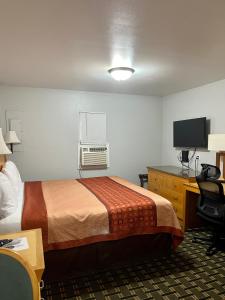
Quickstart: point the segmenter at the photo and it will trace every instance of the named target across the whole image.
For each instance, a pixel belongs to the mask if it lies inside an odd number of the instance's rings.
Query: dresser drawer
[[[161,187],[164,183],[164,176],[161,174],[157,172],[150,172],[148,175],[148,181],[151,185],[152,182],[152,184],[161,185]]]
[[[171,203],[172,204],[177,216],[183,220],[183,210],[184,212],[183,205],[183,193],[173,192],[173,191],[169,189],[165,189],[167,190],[164,190],[164,197],[170,201]]]
[[[183,197],[183,193],[176,192],[168,188],[163,188],[163,192],[165,196],[163,196],[169,200],[169,201],[174,202],[182,202]]]
[[[168,197],[171,202],[179,206],[179,207],[183,207],[183,194],[181,193],[171,192],[170,190],[169,195]]]
[[[173,176],[167,176],[166,181],[165,179],[165,184],[164,184],[166,188],[171,190],[171,192],[175,192],[182,193],[184,188],[183,189],[183,185],[185,181],[181,179],[177,178]]]
[[[183,208],[180,207],[173,203],[172,203],[174,210],[178,218],[179,219],[183,221]]]
[[[157,194],[161,195],[162,190],[160,185],[153,182],[149,182],[148,189],[153,192]]]
[[[148,175],[148,189],[156,193],[161,195],[161,191],[164,185],[164,178],[160,173],[156,172],[150,172]]]

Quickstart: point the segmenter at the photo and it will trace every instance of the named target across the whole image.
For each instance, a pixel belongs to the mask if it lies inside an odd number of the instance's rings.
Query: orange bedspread
[[[22,229],[27,229],[41,227],[43,232],[44,250],[61,249],[93,243],[101,241],[113,240],[133,235],[157,233],[163,232],[171,234],[174,248],[176,248],[182,240],[183,236],[180,226],[170,202],[158,195],[137,186],[119,177],[98,177],[76,180],[34,182],[29,182],[25,184],[25,200],[22,221]]]

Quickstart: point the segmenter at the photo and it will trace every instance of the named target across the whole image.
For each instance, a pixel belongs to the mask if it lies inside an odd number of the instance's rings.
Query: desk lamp
[[[216,165],[219,169],[220,168],[221,162],[222,160],[223,178],[225,178],[225,134],[209,134],[208,137],[208,150],[215,151],[216,151]]]

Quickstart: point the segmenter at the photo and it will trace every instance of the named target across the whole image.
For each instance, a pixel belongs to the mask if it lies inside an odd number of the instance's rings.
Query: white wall
[[[163,116],[162,147],[162,164],[179,165],[177,158],[178,151],[173,148],[173,121],[199,117],[207,117],[210,121],[211,133],[225,133],[225,79],[217,82],[193,89],[171,95],[163,98]],[[200,157],[200,162],[207,162],[215,165],[215,152],[201,151],[197,153]],[[192,167],[194,167],[193,163]]]
[[[107,171],[97,171],[82,172],[83,176],[108,175],[118,175],[138,183],[138,173],[146,172],[146,166],[160,163],[162,111],[162,102],[160,98],[129,95],[94,93],[60,90],[11,87],[2,86],[0,89],[0,126],[5,132],[5,110],[17,110],[23,112],[24,152],[15,152],[11,157],[17,164],[24,180],[52,179],[73,178],[78,177],[77,162],[78,122],[78,111],[102,111],[107,113],[107,122],[108,140],[110,144],[110,169]]]

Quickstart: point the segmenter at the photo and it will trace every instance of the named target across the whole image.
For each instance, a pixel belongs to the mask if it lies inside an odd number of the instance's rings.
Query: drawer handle
[[[178,201],[178,197],[174,196],[173,199],[173,200]]]
[[[40,289],[43,289],[44,287],[44,281],[42,279],[40,282]]]

